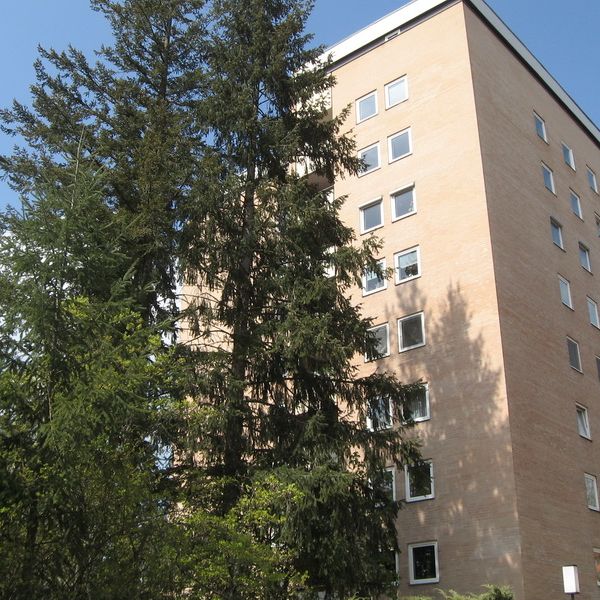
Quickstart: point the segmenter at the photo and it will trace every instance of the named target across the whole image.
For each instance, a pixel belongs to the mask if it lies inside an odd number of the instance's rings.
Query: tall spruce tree
[[[129,224],[107,207],[103,195],[105,183],[94,169],[75,161],[64,164],[63,183],[38,183],[20,212],[11,211],[0,218],[0,494],[0,598],[42,598],[55,599],[159,597],[176,589],[172,559],[176,530],[166,518],[170,498],[167,475],[156,460],[162,446],[169,443],[168,424],[176,408],[164,391],[172,368],[169,351],[163,348],[160,329],[146,325],[133,293],[131,260],[121,248]]]
[[[0,162],[14,189],[25,194],[43,177],[63,181],[68,175],[61,157],[65,152],[73,156],[79,144],[82,127],[87,129],[82,153],[106,169],[106,197],[114,209],[125,214],[131,222],[125,247],[129,256],[136,261],[135,280],[140,300],[146,307],[147,319],[174,309],[178,223],[184,218],[189,191],[198,175],[198,162],[203,146],[202,125],[198,120],[197,101],[201,94],[204,39],[203,0],[91,0],[91,7],[103,14],[112,28],[114,44],[98,50],[98,61],[93,65],[74,47],[62,52],[40,48],[40,58],[36,63],[36,83],[31,87],[32,106],[15,101],[11,109],[0,111],[1,131],[22,137],[26,144]]]
[[[353,140],[340,132],[347,113],[328,119],[324,97],[333,83],[304,29],[313,2],[294,0],[215,0],[212,4],[203,116],[211,134],[202,165],[203,178],[196,185],[196,208],[183,232],[187,245],[181,257],[188,284],[188,314],[196,356],[196,376],[189,392],[197,407],[196,445],[187,449],[187,462],[195,467],[199,494],[189,482],[190,501],[226,516],[270,477],[295,489],[294,502],[276,496],[270,510],[284,517],[279,525],[256,531],[263,542],[288,549],[295,572],[306,574],[306,594],[325,592],[327,597],[346,598],[356,593],[374,595],[391,590],[396,576],[391,558],[396,547],[395,517],[398,506],[383,492],[385,467],[391,461],[403,462],[417,458],[416,446],[402,437],[402,405],[417,387],[403,385],[390,373],[357,378],[356,357],[375,348],[368,332],[370,323],[349,300],[349,289],[358,283],[365,266],[377,269],[372,254],[377,248],[376,240],[358,244],[338,213],[344,198],[331,199],[322,184],[358,170]],[[394,398],[394,430],[369,431],[364,419],[383,398]],[[242,598],[232,580],[219,597]],[[297,164],[311,164],[314,171],[309,177],[298,173]],[[288,597],[282,580],[270,597]],[[213,495],[206,496],[207,480],[214,484]],[[185,447],[180,451],[182,466],[186,461]],[[327,276],[331,265],[336,275]]]

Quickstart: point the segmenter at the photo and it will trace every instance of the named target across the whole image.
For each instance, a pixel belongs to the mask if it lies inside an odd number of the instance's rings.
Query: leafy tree
[[[168,352],[163,349],[160,329],[148,327],[132,297],[130,259],[119,249],[128,226],[106,206],[102,193],[106,182],[88,166],[77,162],[65,164],[63,184],[38,184],[20,212],[10,211],[0,219],[0,458],[0,596],[4,598],[143,598],[150,591],[170,590],[175,531],[165,517],[169,495],[164,491],[165,477],[157,461],[157,453],[168,438],[168,416],[174,409],[164,390],[173,368]]]
[[[312,3],[294,0],[214,0],[210,16],[210,41],[207,47],[203,116],[210,133],[202,164],[203,178],[197,182],[194,211],[184,229],[181,265],[188,281],[188,315],[196,368],[188,391],[196,406],[188,429],[195,444],[178,449],[182,467],[191,466],[195,475],[186,485],[189,505],[227,517],[268,474],[297,491],[297,502],[275,502],[270,511],[286,517],[271,528],[263,542],[278,546],[293,557],[294,572],[306,574],[307,598],[317,591],[344,599],[356,592],[375,594],[391,590],[396,578],[393,555],[396,548],[395,515],[398,507],[384,491],[384,468],[390,462],[416,458],[416,447],[401,436],[403,403],[419,386],[403,386],[389,373],[358,377],[355,358],[376,348],[368,332],[370,323],[348,299],[350,288],[359,282],[364,265],[376,268],[372,255],[378,248],[376,240],[357,245],[352,230],[342,223],[338,213],[344,198],[331,199],[323,186],[359,168],[352,139],[340,133],[347,113],[328,119],[324,97],[333,83],[304,29]],[[394,398],[396,429],[367,431],[365,418],[382,398]],[[243,597],[229,584],[221,592],[224,598]],[[206,500],[204,481],[215,482],[216,493]],[[304,177],[296,165],[312,164],[313,174]],[[335,276],[328,277],[328,265],[335,267]]]
[[[83,53],[72,47],[64,52],[40,48],[40,58],[36,63],[36,83],[32,87],[32,108],[15,100],[11,110],[0,111],[1,131],[22,137],[26,145],[0,161],[13,189],[26,194],[42,180],[69,181],[68,165],[61,159],[63,154],[86,156],[105,169],[105,193],[110,204],[130,222],[123,243],[124,252],[136,263],[134,283],[147,317],[164,315],[166,308],[175,311],[175,261],[179,223],[184,219],[190,189],[198,175],[197,161],[202,152],[203,136],[196,106],[201,93],[204,39],[203,0],[91,0],[92,7],[106,17],[112,28],[114,44],[99,51],[97,63],[91,64]],[[87,133],[82,141],[80,134],[84,125]]]

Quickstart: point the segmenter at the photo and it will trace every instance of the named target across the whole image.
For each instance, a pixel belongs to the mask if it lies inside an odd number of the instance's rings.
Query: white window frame
[[[544,188],[556,195],[554,177],[553,170],[547,165],[543,162],[541,162],[542,171],[543,177]],[[545,173],[549,174],[550,187],[546,184],[546,180]]]
[[[378,357],[371,358],[365,353],[364,358],[365,362],[374,362],[383,358],[390,356],[390,342],[389,327],[389,323],[387,322],[368,328],[368,331],[373,331],[380,328],[385,327],[386,331],[386,337],[387,353],[376,356]]]
[[[412,155],[413,151],[411,126],[408,127],[389,136],[388,137],[388,163],[390,164],[400,160],[408,156]],[[392,141],[403,134],[407,134],[408,140],[409,151],[406,153],[397,157],[392,158]]]
[[[374,90],[362,96],[355,101],[356,123],[359,124],[378,115],[378,97],[377,90]],[[359,107],[360,103],[371,97],[375,97],[375,112],[368,116],[361,119],[359,115],[360,115],[360,111]]]
[[[551,217],[550,219],[551,225],[551,238],[554,244],[562,250],[564,250],[564,241],[562,233],[562,225],[555,219]],[[553,226],[558,230],[560,240],[560,244],[557,244],[552,234]]]
[[[589,247],[579,241],[579,257],[581,266],[588,272],[592,274],[591,259]],[[586,265],[582,260],[582,252],[586,259]]]
[[[597,238],[598,236],[600,239],[600,216],[598,213],[594,213],[596,229]]]
[[[600,511],[600,504],[598,495],[597,478],[596,476],[588,473],[584,473],[584,477],[586,494],[586,503],[589,509],[596,511]],[[595,499],[595,503],[590,504],[588,497],[588,482],[593,486],[592,489],[594,493]]]
[[[425,416],[417,418],[412,418],[412,422],[415,423],[423,422],[431,419],[430,399],[429,392],[429,384],[424,382],[423,386],[425,393],[425,402],[426,412]],[[405,420],[404,423],[408,423],[408,420]]]
[[[362,293],[363,297],[368,296],[381,291],[387,289],[387,277],[383,276],[383,282],[382,286],[370,291],[366,290],[367,277],[366,277],[368,269],[364,269],[362,277]],[[376,262],[381,265],[381,268],[384,273],[387,267],[385,258],[379,259]]]
[[[571,211],[574,214],[580,219],[583,220],[583,216],[581,204],[581,200],[579,195],[571,189],[569,189],[569,199]],[[573,210],[573,200],[575,200],[576,208],[577,206],[577,211]]]
[[[419,312],[415,313],[398,318],[397,322],[398,340],[399,351],[400,353],[404,352],[421,347],[426,346],[426,339],[424,317],[424,311]],[[401,325],[403,321],[410,319],[417,316],[421,317],[420,318],[421,324],[421,328],[423,341],[420,343],[409,347],[403,348],[402,345],[402,329]]]
[[[558,276],[559,282],[559,286],[560,296],[562,304],[572,310],[573,308],[572,297],[570,287],[570,282],[559,274]],[[568,299],[568,303],[564,300],[562,292],[563,288],[560,283],[564,284],[567,293]]]
[[[564,142],[561,142],[562,153],[565,164],[569,166],[573,171],[576,171],[576,167],[575,163],[574,154],[572,148]]]
[[[533,111],[536,135],[546,143],[548,143],[546,126],[545,121],[539,114]],[[539,121],[543,134],[542,136],[538,131],[537,125],[536,121]]]
[[[420,249],[418,245],[398,252],[394,254],[394,260],[395,282],[396,286],[418,278],[422,276],[421,262]],[[418,273],[415,275],[407,277],[403,279],[399,279],[399,272],[398,261],[400,257],[411,253],[416,251]]]
[[[414,182],[412,183],[396,189],[390,192],[390,198],[392,221],[393,222],[406,218],[417,213],[417,203],[416,190]],[[412,192],[413,205],[413,209],[412,211],[399,216],[396,213],[396,206],[395,202],[394,197],[408,191]]]
[[[431,541],[427,542],[424,542],[408,544],[409,579],[409,583],[412,585],[420,585],[425,584],[438,583],[440,579],[440,570],[438,552],[438,545],[437,541]],[[434,578],[416,580],[414,576],[413,548],[427,547],[430,546],[434,546],[435,566],[436,574]]]
[[[597,194],[599,193],[598,186],[597,177],[595,171],[588,166],[590,165],[586,165],[588,183],[591,190]]]
[[[383,199],[382,197],[378,197],[360,205],[359,210],[360,230],[361,234],[365,234],[378,229],[384,226],[384,214]],[[378,204],[380,205],[381,223],[373,227],[368,228],[364,229],[364,224],[363,211],[368,208],[369,208]]]
[[[392,499],[395,503],[397,500],[397,493],[396,488],[397,484],[396,477],[396,469],[393,465],[392,467],[387,467],[384,471],[389,472],[392,474]],[[390,408],[391,410],[391,405]]]
[[[415,502],[433,499],[435,498],[435,489],[434,478],[433,461],[430,459],[426,459],[422,462],[429,465],[429,470],[431,493],[421,496],[410,496],[410,466],[406,465],[404,470],[405,480],[405,502]]]
[[[362,157],[361,155],[367,151],[373,148],[377,148],[377,165],[371,168],[364,171],[361,171],[358,173],[358,177],[361,177],[373,172],[381,167],[381,156],[380,141],[370,145],[362,148],[358,151],[357,155],[360,160]]]
[[[408,82],[407,75],[406,74],[386,84],[384,88],[385,104],[387,110],[404,102],[408,100],[409,95]],[[405,97],[401,100],[392,104],[390,103],[389,94],[389,88],[394,85],[399,83],[404,80],[405,88]]]
[[[369,431],[381,431],[388,430],[393,428],[393,410],[392,399],[388,397],[388,408],[390,420],[388,425],[385,427],[381,427],[376,430],[373,425],[373,421],[367,411],[366,420],[366,426]]]
[[[591,432],[588,409],[584,406],[576,402],[577,429],[580,436],[586,439],[590,440],[592,439]],[[583,429],[580,425],[579,414],[583,415]]]
[[[590,324],[596,328],[600,329],[600,320],[598,310],[598,304],[591,298],[588,295],[586,298],[588,311],[588,315],[590,322]]]
[[[569,351],[569,341],[574,344],[577,351],[578,362],[579,366],[577,367],[571,364],[570,353],[568,351],[569,363],[570,367],[574,370],[580,373],[583,373],[582,368],[581,356],[579,344],[578,342],[569,336],[567,336],[567,348]]]

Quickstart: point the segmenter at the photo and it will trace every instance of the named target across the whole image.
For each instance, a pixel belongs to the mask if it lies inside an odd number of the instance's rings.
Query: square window
[[[562,303],[566,306],[572,309],[573,308],[569,281],[559,275],[558,277],[559,281],[560,294]]]
[[[564,250],[562,231],[562,226],[558,222],[553,219],[550,220],[551,226],[551,233],[552,239],[555,245]]]
[[[389,161],[390,163],[405,157],[412,153],[411,135],[410,128],[389,137],[388,139]]]
[[[398,319],[399,345],[399,351],[401,352],[422,346],[425,344],[424,324],[423,313],[419,313],[417,314]]]
[[[392,428],[392,411],[391,400],[386,397],[375,397],[370,403],[368,409],[366,421],[367,421],[367,428],[371,431],[377,431]]]
[[[416,213],[416,202],[414,185],[391,193],[392,220],[394,221]]]
[[[587,505],[591,510],[600,511],[600,507],[598,499],[597,480],[595,476],[590,474],[585,473],[584,478],[585,476],[586,493]]]
[[[403,405],[403,417],[406,422],[419,422],[431,419],[430,418],[430,413],[429,390],[428,384],[424,384],[410,393],[406,398]]]
[[[573,150],[567,145],[563,141],[562,146],[563,157],[566,164],[574,170],[575,170],[575,164]]]
[[[579,435],[587,439],[591,439],[591,433],[588,414],[587,408],[583,406],[578,404],[576,405],[577,423],[578,431]]]
[[[396,283],[401,283],[418,277],[421,275],[420,262],[420,255],[419,246],[400,252],[394,255],[394,259],[396,276]]]
[[[406,75],[394,81],[389,83],[385,87],[386,108],[390,108],[408,99],[408,85]]]
[[[385,289],[387,286],[387,280],[385,276],[386,263],[385,259],[377,261],[378,268],[385,274],[380,275],[375,271],[368,269],[364,271],[362,279],[362,286],[363,296]]]
[[[546,165],[543,162],[541,166],[542,168],[543,178],[544,184],[547,189],[553,193],[555,193],[555,189],[553,175],[553,171]]]
[[[577,371],[582,372],[581,365],[581,361],[579,347],[578,343],[571,338],[567,337],[567,342],[570,366]]]
[[[588,313],[591,325],[597,328],[600,328],[600,323],[598,311],[598,306],[596,302],[591,298],[587,297]]]
[[[385,324],[374,327],[368,330],[370,337],[374,343],[373,349],[365,355],[365,360],[366,362],[389,356],[389,340],[388,325],[386,322]]]
[[[580,263],[583,268],[590,272],[591,272],[591,266],[590,253],[588,248],[583,244],[579,242],[579,251]]]
[[[570,190],[570,202],[571,210],[575,215],[581,219],[583,218],[580,199],[578,195],[572,190]]]
[[[370,203],[360,207],[360,223],[361,233],[366,233],[379,227],[383,226],[383,204],[381,198]]]
[[[378,110],[377,105],[377,92],[374,91],[366,95],[356,101],[356,111],[357,123],[364,121],[377,114]]]
[[[591,190],[598,194],[598,187],[596,175],[594,171],[588,166],[587,168],[587,172],[588,182]]]
[[[545,122],[538,114],[534,112],[535,129],[538,136],[540,138],[547,143],[547,138]]]
[[[422,584],[435,583],[439,582],[438,551],[437,546],[437,542],[424,542],[426,543],[408,544],[409,571],[409,578],[410,584]]]
[[[413,465],[407,465],[405,468],[405,479],[406,501],[411,502],[434,498],[434,486],[433,465],[431,460],[427,460]]]
[[[358,152],[359,159],[363,161],[363,165],[358,174],[360,176],[364,175],[377,169],[380,167],[379,150],[379,145],[378,143],[362,149]]]

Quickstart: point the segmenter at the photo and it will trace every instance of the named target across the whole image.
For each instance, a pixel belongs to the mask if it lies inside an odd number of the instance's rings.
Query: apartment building
[[[348,195],[342,217],[356,228],[357,237],[376,235],[384,241],[379,260],[395,272],[390,280],[365,272],[362,290],[356,290],[355,299],[374,320],[380,355],[366,358],[361,371],[394,371],[405,381],[424,380],[427,390],[412,409],[428,466],[425,479],[409,472],[393,472],[394,497],[406,501],[398,520],[400,595],[435,595],[436,588],[475,591],[484,583],[509,584],[518,600],[563,598],[562,565],[578,565],[582,600],[600,599],[600,507],[596,482],[600,474],[600,200],[600,131],[482,0],[416,0],[330,48],[337,83],[332,91],[332,111],[352,105],[350,121],[365,168],[361,175],[335,182],[335,196]],[[377,426],[389,426],[386,407],[381,408]]]

